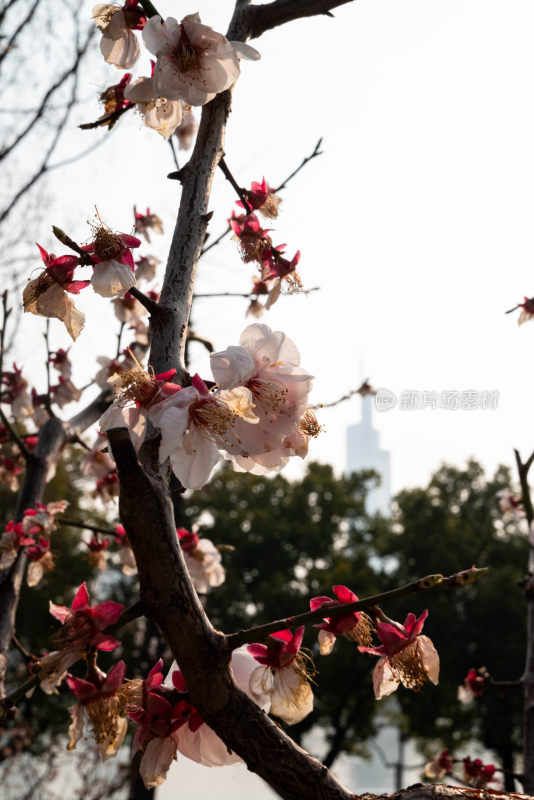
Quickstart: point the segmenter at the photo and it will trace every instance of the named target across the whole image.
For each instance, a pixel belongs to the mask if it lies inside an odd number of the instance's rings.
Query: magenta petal
[[[117,622],[124,607],[123,605],[112,601],[107,601],[95,606],[92,610],[92,616],[99,628],[103,629],[109,625]]]
[[[373,654],[371,655],[383,656],[387,655],[386,647],[382,646],[372,647],[358,646],[358,652]]]
[[[99,650],[104,651],[112,651],[117,647],[121,645],[121,642],[113,637],[108,635],[101,634],[94,637],[93,638],[90,643],[94,646]]]
[[[68,282],[63,285],[64,290],[70,293],[75,294],[79,294],[80,291],[90,285],[90,280],[76,280]]]
[[[200,714],[195,711],[189,716],[188,725],[189,729],[194,732],[200,728],[203,723],[204,725],[204,720]]]
[[[148,729],[144,727],[140,727],[136,729],[132,742],[132,756],[141,748],[145,741],[148,734]]]
[[[319,596],[310,599],[310,608],[312,611],[315,610],[326,603],[331,603],[333,602],[332,598],[324,596]]]
[[[132,248],[139,247],[141,244],[141,240],[134,236],[127,234],[122,233],[118,236],[127,247]]]
[[[289,629],[284,629],[271,634],[272,637],[286,642],[290,642],[294,639]]]
[[[81,611],[89,606],[89,596],[85,580],[80,586],[77,591],[73,600],[72,607],[72,612]]]
[[[341,602],[348,603],[357,601],[358,597],[350,590],[346,587],[341,585],[336,585],[332,587],[332,588],[337,597]]]
[[[153,667],[148,674],[146,681],[146,685],[149,689],[154,686],[159,686],[162,682],[163,676],[161,671],[163,666],[163,660],[160,658]]]
[[[198,374],[195,374],[192,379],[191,385],[198,391],[201,396],[206,397],[209,395],[209,390],[205,383]]]
[[[80,700],[89,697],[95,693],[96,689],[95,685],[91,682],[68,675],[67,674],[66,680],[70,690],[76,698]]]
[[[50,601],[49,604],[49,608],[50,614],[63,624],[64,624],[67,618],[71,615],[71,611],[66,606],[62,606],[56,605]]]
[[[172,707],[170,703],[164,698],[152,692],[148,692],[145,703],[145,707],[148,712],[153,715],[163,716],[167,716],[170,714]]]
[[[297,651],[299,650],[302,643],[304,633],[305,629],[305,626],[300,626],[296,631],[292,638],[292,647]]]
[[[428,610],[425,609],[421,615],[413,624],[411,628],[411,637],[413,638],[421,633],[422,630],[427,617],[428,617]],[[407,625],[409,614],[405,622],[405,627],[410,630]],[[415,619],[414,614],[410,615]]]
[[[41,246],[37,243],[36,244],[40,252],[41,256],[41,257],[45,265],[48,266],[51,260],[52,260],[46,250]]]
[[[397,652],[409,644],[414,638],[399,626],[399,628],[391,624],[378,622],[376,625],[376,631],[378,637],[386,649],[386,652],[390,654]]]
[[[267,646],[255,643],[247,645],[247,651],[261,664],[267,665],[269,663]]]
[[[125,676],[126,668],[126,663],[122,660],[113,665],[103,684],[102,689],[108,692],[115,692],[122,684]]]
[[[69,270],[73,270],[78,264],[78,258],[74,256],[68,255],[64,255],[53,259],[49,265],[49,269],[58,269],[60,268]]]
[[[180,693],[186,691],[186,683],[183,675],[180,670],[174,670],[171,677],[173,685]]]

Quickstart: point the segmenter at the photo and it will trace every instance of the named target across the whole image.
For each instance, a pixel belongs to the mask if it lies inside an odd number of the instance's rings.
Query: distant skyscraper
[[[380,475],[381,483],[377,488],[371,490],[367,496],[366,509],[371,514],[378,512],[389,516],[391,499],[390,488],[390,452],[380,449],[379,432],[372,427],[372,408],[375,400],[372,395],[361,396],[361,408],[362,418],[360,423],[347,427],[347,474],[365,469],[372,469]]]

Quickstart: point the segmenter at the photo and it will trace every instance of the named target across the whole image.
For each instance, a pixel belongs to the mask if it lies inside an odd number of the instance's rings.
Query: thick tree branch
[[[305,17],[323,15],[333,17],[331,10],[352,0],[300,0],[296,2],[292,0],[276,0],[273,2],[249,7],[248,14],[249,34],[251,38],[257,38],[267,31],[284,24]]]

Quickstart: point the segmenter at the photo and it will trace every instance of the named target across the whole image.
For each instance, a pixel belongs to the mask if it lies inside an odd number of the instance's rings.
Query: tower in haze
[[[348,474],[365,469],[372,469],[380,475],[380,485],[369,492],[366,502],[366,509],[369,514],[380,512],[385,515],[389,515],[391,499],[390,488],[390,452],[380,449],[379,432],[372,427],[372,410],[375,398],[370,393],[361,397],[361,422],[347,428],[347,467],[346,471]]]

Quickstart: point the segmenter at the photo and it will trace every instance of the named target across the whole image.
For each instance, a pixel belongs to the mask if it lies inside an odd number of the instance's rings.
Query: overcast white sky
[[[533,447],[531,358],[534,323],[517,328],[517,314],[505,316],[504,311],[534,292],[532,222],[534,211],[534,51],[532,47],[534,4],[526,0],[361,0],[336,9],[334,18],[308,19],[274,30],[255,43],[262,54],[261,62],[244,64],[235,92],[226,145],[227,161],[242,185],[263,177],[276,186],[324,136],[324,154],[309,165],[287,188],[273,240],[287,243],[289,255],[301,249],[300,275],[306,287],[321,286],[314,295],[283,298],[261,321],[287,332],[301,348],[303,365],[316,376],[312,401],[326,403],[346,393],[368,374],[375,385],[394,391],[498,390],[497,411],[394,410],[374,416],[385,446],[392,454],[394,490],[425,482],[442,460],[460,464],[473,454],[492,470],[498,462],[512,463],[512,447],[519,446],[525,453]],[[48,189],[57,192],[48,219],[84,241],[94,203],[112,229],[130,230],[132,205],[149,206],[164,220],[167,234],[142,250],[164,257],[174,224],[179,186],[164,177],[173,167],[167,144],[127,114],[95,157],[57,171]],[[80,385],[92,374],[91,359],[114,349],[115,328],[106,301],[85,292],[78,303],[89,315],[86,330],[72,349]],[[248,291],[254,268],[241,263],[234,243],[230,241],[209,253],[199,270],[199,291]],[[198,301],[194,311],[195,327],[220,349],[236,342],[246,322],[243,300]],[[310,446],[311,457],[345,467],[345,427],[359,419],[359,400],[354,399],[320,415],[327,432]],[[158,0],[163,15],[181,16],[198,10],[204,22],[224,32],[234,4],[228,0],[205,0],[192,5]],[[223,229],[234,202],[233,190],[218,174],[210,206],[215,212],[211,226],[214,236]],[[86,97],[121,78],[119,70],[95,60],[95,72],[87,71],[82,93]],[[42,322],[32,318],[18,346],[18,358],[29,363]],[[66,145],[75,153],[106,131],[73,131]],[[66,346],[69,340],[60,323],[53,323],[54,346]],[[92,100],[79,111],[80,122],[97,117],[98,108]],[[44,244],[52,244],[44,229],[31,234]],[[148,72],[148,57],[139,61],[137,75]],[[207,363],[202,357],[194,366],[207,376]]]

